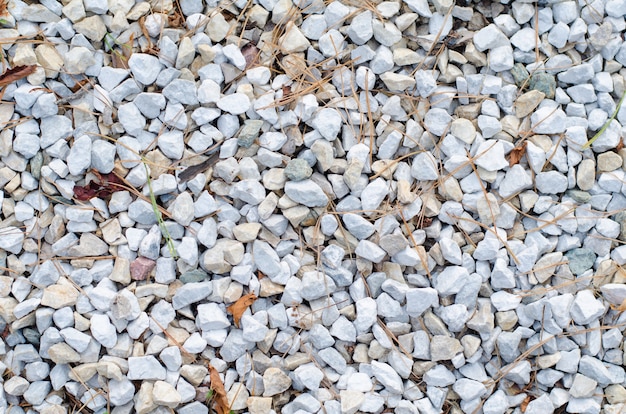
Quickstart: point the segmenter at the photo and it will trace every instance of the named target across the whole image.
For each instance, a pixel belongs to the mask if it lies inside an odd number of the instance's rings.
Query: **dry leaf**
[[[85,85],[89,83],[89,81],[88,79],[84,79],[79,81],[72,87],[69,89],[74,93],[75,93],[79,90]]]
[[[219,373],[213,366],[209,365],[210,381],[210,388],[214,391],[213,398],[215,402],[215,409],[218,414],[230,414],[230,409],[226,392],[222,381],[220,377]]]
[[[621,312],[626,311],[626,299],[624,299],[624,301],[620,304],[622,305],[615,305],[611,304],[610,306],[612,310],[617,310],[615,311]]]
[[[254,293],[251,293],[243,296],[230,306],[226,309],[233,315],[234,322],[237,327],[239,327],[239,323],[242,316],[246,309],[254,303],[258,299]]]
[[[520,410],[521,410],[523,414],[526,410],[528,405],[531,401],[531,396],[529,395],[527,395],[525,399],[523,401],[520,406]]]
[[[509,163],[510,167],[519,163],[521,159],[525,154],[526,153],[527,141],[524,141],[521,146],[515,147],[510,153]]]
[[[29,65],[27,66],[17,66],[11,69],[8,69],[4,74],[0,75],[0,87],[8,85],[16,81],[26,77],[35,72],[38,66],[34,65]]]
[[[245,59],[246,63],[246,69],[257,65],[259,56],[259,50],[253,43],[249,43],[242,47],[241,52]]]
[[[623,137],[621,137],[619,142],[615,149],[616,151],[617,152],[618,152],[624,148],[624,144]]]

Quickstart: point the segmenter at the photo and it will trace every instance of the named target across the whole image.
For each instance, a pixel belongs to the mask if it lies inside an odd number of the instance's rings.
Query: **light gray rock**
[[[316,114],[312,121],[312,125],[326,140],[333,141],[337,136],[343,123],[341,116],[337,110],[329,108],[323,108]]]
[[[2,229],[2,237],[0,237],[0,248],[14,254],[18,254],[21,252],[24,240],[24,235],[23,231],[19,228],[13,226],[9,226]]]
[[[234,115],[239,115],[244,113],[251,108],[251,103],[250,98],[246,95],[242,93],[233,93],[233,94],[224,96],[219,99],[216,104],[220,109],[226,112],[230,113]]]
[[[577,324],[584,325],[599,319],[605,312],[605,308],[601,301],[596,299],[591,290],[582,290],[576,294],[576,298],[575,298],[570,311],[572,318]]]
[[[319,207],[326,206],[329,201],[328,197],[317,183],[309,179],[305,180],[299,181],[289,181],[285,183],[285,194],[294,201],[309,207]]]
[[[211,281],[206,281],[204,282],[188,283],[180,287],[176,292],[172,298],[172,305],[175,310],[177,310],[208,297],[213,292],[213,286]]]
[[[115,159],[116,149],[115,145],[100,139],[98,139],[91,144],[91,166],[101,173],[106,174],[110,173],[113,169],[115,164]]]
[[[381,248],[372,242],[368,240],[361,240],[357,246],[355,252],[358,256],[370,261],[374,263],[380,263],[386,255],[386,252]]]
[[[428,111],[425,116],[424,120],[424,124],[427,130],[432,133],[438,136],[442,136],[443,133],[449,129],[449,125],[452,121],[452,117],[448,113],[446,110],[439,108],[433,108]]]
[[[406,308],[409,315],[413,317],[419,317],[429,308],[438,306],[439,302],[438,294],[437,290],[430,288],[415,288],[407,290],[406,295]]]
[[[127,375],[129,380],[164,380],[166,377],[166,370],[153,355],[147,355],[149,356],[137,357],[128,357],[128,373]]]
[[[139,93],[133,101],[135,105],[144,116],[149,119],[153,119],[158,117],[163,109],[166,107],[166,100],[163,94],[157,93]]]
[[[401,377],[398,374],[391,366],[385,363],[379,362],[374,360],[371,362],[373,370],[373,373],[375,377],[390,393],[395,394],[401,394],[403,391],[403,385]]]
[[[137,53],[133,53],[128,61],[128,65],[134,79],[140,82],[144,85],[150,85],[155,82],[163,67],[158,58],[149,54]]]

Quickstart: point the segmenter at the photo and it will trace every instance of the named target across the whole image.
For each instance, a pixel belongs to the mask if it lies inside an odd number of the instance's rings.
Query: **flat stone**
[[[163,67],[158,58],[149,54],[133,53],[128,61],[128,65],[133,75],[133,78],[145,85],[150,85],[155,82]]]
[[[294,201],[309,207],[319,207],[326,206],[329,200],[327,196],[319,185],[309,179],[299,181],[289,181],[285,183],[285,194]]]
[[[452,338],[447,336],[440,335],[436,335],[432,337],[431,344],[431,359],[433,362],[453,359],[458,353],[463,352],[463,347],[460,342],[456,338]]]
[[[529,115],[536,109],[546,96],[544,93],[538,90],[532,90],[520,96],[515,102],[515,113],[518,118],[523,118]]]
[[[403,385],[401,377],[398,374],[390,365],[373,360],[371,363],[373,368],[373,373],[376,378],[390,393],[395,394],[401,394],[403,391]]]
[[[138,357],[128,357],[128,379],[133,380],[164,380],[166,376],[166,370],[153,355]]]
[[[263,375],[263,380],[264,390],[263,397],[269,397],[274,396],[283,392],[287,390],[291,386],[292,382],[290,378],[279,368],[272,367],[267,369]]]

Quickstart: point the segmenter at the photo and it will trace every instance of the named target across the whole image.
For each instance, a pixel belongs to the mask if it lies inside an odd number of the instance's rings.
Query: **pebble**
[[[128,61],[128,65],[134,79],[140,82],[144,85],[150,85],[155,82],[163,67],[157,57],[151,55],[139,53],[133,53]]]
[[[320,186],[309,178],[305,180],[297,181],[289,181],[285,183],[285,194],[295,202],[302,204],[308,207],[320,207],[324,206],[328,203],[329,199]]]
[[[292,384],[292,380],[279,368],[272,367],[267,369],[263,375],[263,385],[264,389],[263,396],[268,397],[274,396],[283,392],[287,390]]]
[[[251,108],[251,104],[250,100],[248,96],[242,93],[235,93],[230,95],[225,96],[216,101],[216,105],[222,110],[226,112],[230,113],[234,115],[239,115],[244,113]]]
[[[317,112],[312,121],[312,126],[318,131],[321,136],[330,141],[335,140],[341,128],[343,121],[340,114],[336,110],[328,108],[324,108]]]
[[[341,2],[311,1],[299,8],[287,0],[265,0],[249,6],[244,30],[235,30],[242,1],[205,19],[205,3],[196,0],[150,5],[146,2],[90,0],[45,1],[40,4],[17,3],[3,18],[2,38],[45,37],[40,45],[21,42],[10,48],[11,66],[38,65],[34,73],[5,85],[0,112],[0,204],[2,212],[0,266],[12,272],[0,278],[0,316],[11,328],[0,343],[0,364],[9,371],[0,400],[0,411],[28,403],[37,413],[65,412],[68,393],[90,411],[207,413],[208,368],[197,361],[204,358],[220,373],[233,412],[360,412],[437,413],[453,406],[460,412],[621,412],[625,400],[621,329],[601,329],[626,299],[618,267],[626,264],[626,249],[611,241],[625,239],[621,131],[626,112],[620,110],[589,151],[581,147],[610,119],[623,88],[622,70],[626,53],[618,35],[623,29],[624,1],[505,2],[470,6],[449,0],[383,1],[368,9]],[[78,200],[72,189],[112,174],[123,178],[125,188],[99,191],[89,200]],[[252,292],[257,296],[234,325],[228,306]],[[147,197],[153,195],[164,212],[161,226]],[[513,148],[527,148],[518,163],[511,163]],[[526,392],[512,396],[510,382]],[[166,246],[165,227],[176,251]],[[279,57],[270,68],[268,55]]]

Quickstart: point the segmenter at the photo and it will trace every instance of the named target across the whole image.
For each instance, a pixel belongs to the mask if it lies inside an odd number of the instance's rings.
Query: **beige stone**
[[[621,167],[623,162],[621,156],[612,151],[608,151],[597,156],[597,168],[599,172],[606,172],[613,171]]]
[[[60,279],[57,284],[49,286],[44,289],[41,304],[42,306],[46,306],[55,309],[59,309],[67,306],[71,306],[75,305],[79,295],[79,291],[65,279]]]
[[[107,29],[101,17],[97,15],[95,15],[86,18],[77,23],[74,24],[74,28],[77,32],[82,34],[90,40],[96,42],[101,41],[107,33]]]
[[[206,27],[205,32],[213,42],[219,42],[225,38],[228,33],[230,29],[230,25],[221,13],[218,13],[210,19]]]
[[[532,90],[520,96],[516,101],[514,105],[516,116],[519,118],[523,118],[531,114],[539,105],[545,97],[544,93],[536,90]]]
[[[20,43],[16,45],[15,53],[13,59],[13,66],[29,65],[33,65],[37,64],[37,57],[33,49],[32,44],[28,43]]]
[[[474,140],[476,136],[476,129],[473,123],[468,119],[462,118],[458,118],[453,121],[450,126],[450,131],[452,135],[466,143],[471,144]]]
[[[504,311],[500,312],[496,312],[495,316],[497,325],[504,331],[510,330],[514,328],[518,320],[517,314],[513,311]]]
[[[272,407],[272,398],[266,397],[249,397],[247,400],[247,406],[249,414],[265,414],[269,413]]]
[[[48,349],[48,353],[52,361],[56,364],[63,364],[74,363],[80,361],[80,356],[75,350],[65,343],[61,342],[53,345]]]
[[[153,399],[153,392],[154,386],[152,382],[143,381],[141,385],[139,392],[135,395],[135,403],[134,407],[137,414],[146,414],[153,410],[157,407]]]
[[[161,406],[165,406],[171,408],[175,408],[181,403],[182,399],[180,393],[170,384],[164,381],[156,381],[153,386],[152,393],[152,398],[154,403]]]
[[[44,68],[46,76],[52,78],[56,77],[59,71],[63,65],[63,59],[55,47],[50,44],[41,44],[35,48],[35,54],[37,58],[38,63]]]
[[[303,52],[307,50],[310,45],[309,41],[301,32],[295,24],[291,20],[286,24],[285,33],[279,40],[279,44],[283,52],[287,54],[297,52]]]

